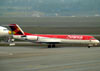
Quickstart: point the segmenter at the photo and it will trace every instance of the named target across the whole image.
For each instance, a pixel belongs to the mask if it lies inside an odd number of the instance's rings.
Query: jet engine
[[[26,36],[26,40],[29,40],[34,41],[38,40],[38,37],[36,36]]]
[[[25,35],[21,36],[22,35],[13,35],[14,40],[15,39],[26,40],[34,41],[38,40],[38,37],[36,36],[31,36],[27,35],[29,36]]]

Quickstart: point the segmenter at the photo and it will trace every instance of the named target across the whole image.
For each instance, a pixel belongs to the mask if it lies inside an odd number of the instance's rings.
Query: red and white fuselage
[[[32,34],[21,31],[23,30],[16,24],[11,24],[9,25],[11,29],[14,33],[13,37],[16,39],[25,40],[32,41],[30,42],[40,43],[53,44],[68,43],[75,43],[88,44],[88,46],[91,46],[99,44],[99,41],[92,36],[86,35],[59,35],[45,34],[47,35],[43,34]]]
[[[77,43],[90,44],[94,44],[96,45],[100,42],[92,36],[84,35],[53,35],[47,34],[49,35],[39,34],[29,34],[31,35],[27,34],[29,35],[25,34],[27,35],[22,36],[24,35],[16,35],[12,36],[16,39],[27,40],[34,42],[41,43]]]

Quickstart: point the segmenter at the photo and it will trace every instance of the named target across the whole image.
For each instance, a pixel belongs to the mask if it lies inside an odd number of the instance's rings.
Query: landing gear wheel
[[[88,46],[89,49],[91,46]]]
[[[56,47],[55,44],[50,44],[49,43],[48,48],[55,48]]]
[[[52,47],[55,48],[55,44],[53,44]]]
[[[49,43],[48,48],[52,48],[52,45],[50,44]]]

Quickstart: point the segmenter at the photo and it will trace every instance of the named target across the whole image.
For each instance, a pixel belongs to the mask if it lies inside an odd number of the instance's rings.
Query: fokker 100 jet
[[[16,24],[9,24],[9,26],[11,29],[13,33],[13,37],[14,39],[27,40],[34,43],[44,43],[48,44],[48,48],[57,47],[54,45],[59,44],[63,44],[67,43],[65,44],[71,43],[75,43],[88,44],[88,48],[92,47],[90,46],[98,45],[99,44],[99,40],[95,39],[93,36],[85,35],[60,35],[46,34],[34,34],[23,32],[23,30]]]

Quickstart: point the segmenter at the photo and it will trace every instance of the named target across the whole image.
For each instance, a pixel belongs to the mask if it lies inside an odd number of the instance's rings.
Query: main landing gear
[[[88,46],[89,49],[91,46]]]
[[[49,43],[48,48],[55,48],[56,47],[55,44],[50,44]]]

